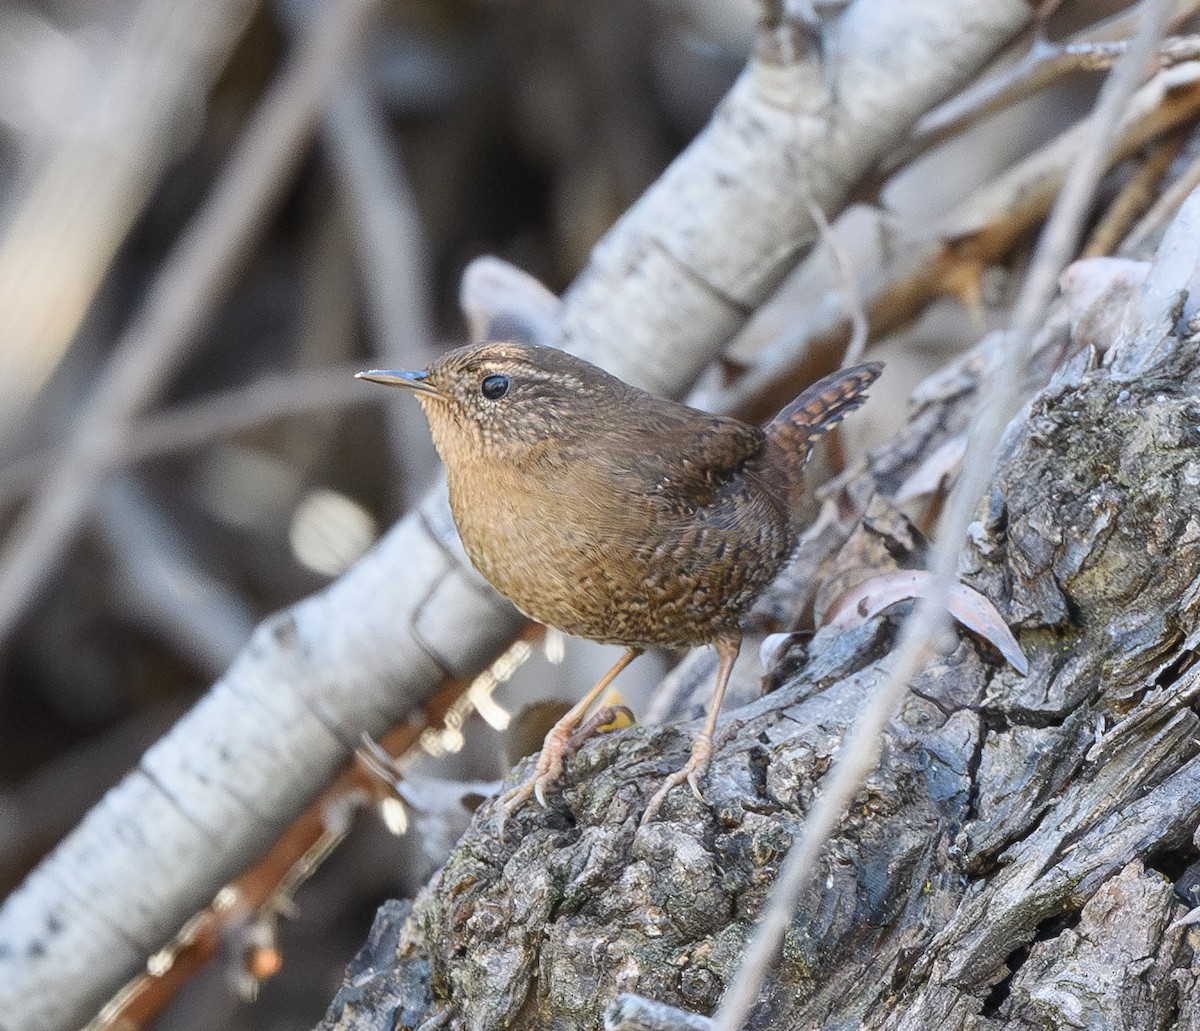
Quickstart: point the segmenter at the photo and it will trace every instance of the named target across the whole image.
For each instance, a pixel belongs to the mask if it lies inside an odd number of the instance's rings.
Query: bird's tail
[[[797,472],[802,467],[812,449],[812,444],[867,399],[866,390],[879,376],[883,368],[883,363],[872,362],[837,371],[809,386],[777,415],[765,428],[766,434],[796,458]]]

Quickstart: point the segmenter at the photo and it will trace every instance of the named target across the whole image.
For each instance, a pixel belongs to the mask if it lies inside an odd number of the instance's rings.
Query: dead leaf
[[[923,570],[908,570],[884,574],[872,578],[847,591],[830,608],[825,623],[843,629],[850,629],[879,614],[894,604],[924,596],[933,575]],[[962,625],[993,645],[1022,676],[1028,673],[1028,662],[1019,645],[996,608],[986,597],[964,584],[956,583],[951,589],[946,610]]]

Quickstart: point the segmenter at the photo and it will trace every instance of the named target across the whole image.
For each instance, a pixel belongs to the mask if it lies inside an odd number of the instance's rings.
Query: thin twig
[[[1148,6],[1131,47],[1103,85],[1089,129],[1089,139],[1067,179],[1046,226],[995,363],[987,374],[962,473],[951,497],[932,550],[930,592],[906,620],[886,680],[845,737],[835,763],[785,861],[762,916],[743,957],[742,964],[714,1018],[715,1031],[739,1031],[757,999],[769,965],[773,962],[802,892],[812,882],[818,856],[877,763],[884,730],[906,694],[911,679],[921,667],[934,639],[946,625],[945,603],[956,576],[959,553],[975,507],[993,473],[995,449],[1018,400],[1021,379],[1012,372],[1024,365],[1036,328],[1044,318],[1057,289],[1057,278],[1077,248],[1082,226],[1114,141],[1115,129],[1167,24],[1170,0],[1156,0]]]
[[[1135,23],[1135,12],[1128,11],[1082,30],[1064,44],[1051,44],[1040,38],[1035,38],[1027,51],[1014,66],[991,78],[985,79],[928,114],[917,126],[909,143],[890,158],[886,167],[890,170],[902,167],[941,142],[989,116],[1037,93],[1053,82],[1075,71],[1106,70],[1127,51],[1129,35]],[[1196,36],[1163,41],[1158,60],[1164,65],[1194,58]],[[1178,0],[1171,17],[1172,26],[1179,25],[1200,8],[1200,0]]]
[[[425,238],[412,188],[377,98],[371,93],[361,69],[341,90],[329,110],[323,129],[338,173],[337,182],[350,225],[372,341],[381,368],[405,368],[425,365],[424,356],[433,340],[432,289],[428,279]],[[401,467],[409,460],[412,420],[420,417],[408,406],[388,405],[384,411],[390,438],[393,473],[387,481],[395,485],[412,484],[414,477],[403,475]],[[413,497],[399,496],[397,502],[412,502]]]
[[[978,190],[939,220],[935,226],[901,238],[890,249],[897,259],[863,274],[865,302],[872,339],[894,331],[916,318],[935,296],[955,293],[958,281],[1001,259],[1040,225],[1087,136],[1089,121],[1083,120]],[[730,386],[703,399],[705,407],[737,414],[748,421],[762,421],[789,401],[801,387],[816,377],[807,366],[809,355],[838,353],[846,347],[852,329],[836,296],[811,307],[800,322],[791,325],[756,356],[755,364]],[[1161,73],[1138,92],[1113,155],[1126,156],[1178,126],[1192,122],[1200,108],[1200,85],[1195,64]]]
[[[325,121],[325,134],[333,150],[358,254],[359,273],[363,280],[366,305],[378,354],[390,368],[421,353],[432,341],[431,289],[425,270],[427,266],[424,235],[413,193],[379,105],[359,73],[338,94]]]
[[[160,954],[157,973],[140,973],[118,990],[84,1031],[108,1031],[143,1026],[164,1008],[186,982],[215,957],[230,928],[252,915],[287,902],[297,889],[336,848],[352,815],[382,794],[389,785],[395,792],[394,776],[420,754],[428,754],[427,735],[443,733],[452,724],[460,728],[502,678],[506,679],[529,655],[531,646],[545,631],[540,624],[528,623],[510,647],[469,683],[450,678],[425,702],[423,720],[406,720],[371,745],[371,753],[358,752],[356,761],[352,761],[279,837],[262,859],[219,893],[214,903],[193,916]],[[412,784],[400,800],[418,811],[424,807],[413,799]],[[433,856],[433,845],[427,835],[424,847]],[[223,901],[228,895],[236,899],[236,908]],[[447,854],[453,841],[445,841]]]
[[[6,209],[0,243],[0,444],[15,429],[35,396],[60,363],[128,231],[152,194],[161,170],[184,146],[186,113],[219,75],[259,4],[250,0],[226,0],[198,4],[185,0],[149,0],[129,6],[130,17],[97,69],[71,104],[68,118],[54,126],[53,143],[43,155],[25,155]]]
[[[358,363],[268,375],[245,386],[219,392],[157,412],[135,421],[119,439],[113,441],[114,451],[96,456],[112,473],[135,464],[195,449],[211,442],[254,430],[273,421],[332,411],[340,412],[385,401],[378,391],[367,391],[353,376],[362,366]],[[0,513],[36,486],[41,471],[63,460],[60,449],[52,447],[31,454],[0,468]]]
[[[809,210],[822,238],[829,250],[838,274],[839,282],[844,296],[846,312],[851,324],[851,334],[842,362],[843,367],[848,367],[859,361],[865,349],[869,336],[869,325],[858,280],[849,256],[838,240],[823,210],[814,202],[809,200]]]
[[[243,257],[290,180],[321,111],[359,42],[378,0],[341,0],[329,4],[307,34],[297,56],[287,64],[252,117],[240,144],[206,202],[168,258],[143,307],[116,348],[81,417],[64,461],[53,469],[0,551],[0,640],[4,639],[55,569],[93,503],[105,468],[97,453],[108,452],[130,418],[147,407],[169,382],[216,303],[227,293]]]
[[[323,412],[339,412],[373,403],[376,399],[364,397],[360,382],[352,377],[362,363],[303,370],[264,377],[244,387],[218,393],[147,416],[132,425],[123,442],[123,450],[112,457],[112,461],[126,464],[190,450],[214,440],[230,437],[259,427],[272,421]]]
[[[319,848],[321,859],[328,855],[329,842],[342,839],[354,815],[371,801],[379,785],[373,773],[352,762],[286,830],[262,860],[220,891],[213,903],[193,917],[155,958],[155,970],[138,974],[115,994],[87,1026],[84,1031],[113,1031],[145,1027],[170,1001],[182,987],[219,954],[223,942],[234,929],[281,901],[281,884],[295,885],[298,870],[309,876],[316,868],[306,860]],[[419,736],[420,728],[410,724],[396,728],[380,743],[387,751],[397,753],[412,746]],[[331,826],[331,814],[337,814],[337,825]]]
[[[258,616],[230,585],[214,577],[202,568],[174,525],[166,518],[147,491],[132,476],[119,476],[107,483],[99,503],[97,523],[111,553],[119,603],[154,634],[167,640],[182,655],[210,674],[225,668],[249,638]]]

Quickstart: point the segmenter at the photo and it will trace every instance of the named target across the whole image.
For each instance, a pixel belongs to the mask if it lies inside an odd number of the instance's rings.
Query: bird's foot
[[[700,802],[706,803],[699,784],[700,778],[708,768],[713,749],[711,736],[702,732],[696,736],[689,759],[683,768],[668,776],[650,801],[638,826],[643,827],[653,820],[669,792],[686,781],[690,785],[694,795]]]
[[[525,783],[511,790],[501,797],[499,826],[502,834],[505,819],[533,795],[544,808],[546,804],[545,790],[562,776],[565,758],[576,750],[584,737],[598,726],[595,721],[605,710],[589,721],[580,726],[587,712],[621,671],[642,652],[639,648],[627,647],[613,667],[558,722],[547,735],[533,776]],[[617,705],[612,712],[623,708]],[[605,721],[611,718],[605,714]]]
[[[573,729],[560,721],[548,734],[544,742],[535,770],[529,778],[500,797],[500,827],[502,831],[505,820],[531,797],[535,797],[542,807],[547,807],[546,790],[562,777],[565,759],[576,749],[570,737]]]

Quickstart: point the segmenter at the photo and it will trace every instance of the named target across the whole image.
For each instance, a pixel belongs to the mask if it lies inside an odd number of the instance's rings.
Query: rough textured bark
[[[753,1028],[925,1028],[1195,1027],[1194,959],[1186,928],[1172,927],[1195,876],[1200,783],[1195,656],[1200,569],[1200,350],[1183,305],[1195,255],[1164,254],[1104,358],[1088,345],[1053,372],[1068,343],[1065,318],[1050,326],[1028,371],[1032,390],[1048,380],[1009,430],[997,478],[963,551],[962,579],[994,602],[1018,635],[1031,669],[1022,678],[981,640],[963,633],[919,678],[888,734],[878,769],[823,855],[824,875],[793,921],[777,970],[750,1023]],[[598,738],[573,758],[564,790],[544,810],[529,805],[498,831],[494,805],[486,804],[446,866],[411,908],[385,910],[373,941],[321,1029],[435,1026],[462,1028],[598,1028],[617,994],[630,991],[696,1012],[711,1013],[734,970],[749,928],[849,721],[886,670],[897,618],[886,613],[843,633],[825,629],[787,649],[768,678],[778,689],[729,715],[701,803],[684,790],[671,796],[659,821],[638,832],[641,809],[664,775],[684,762],[689,740],[679,727],[645,727]],[[877,573],[919,564],[926,513],[893,500],[924,460],[966,426],[983,347],[919,391],[906,435],[836,487],[821,528],[803,543],[789,596],[796,611],[826,608],[847,587]]]

